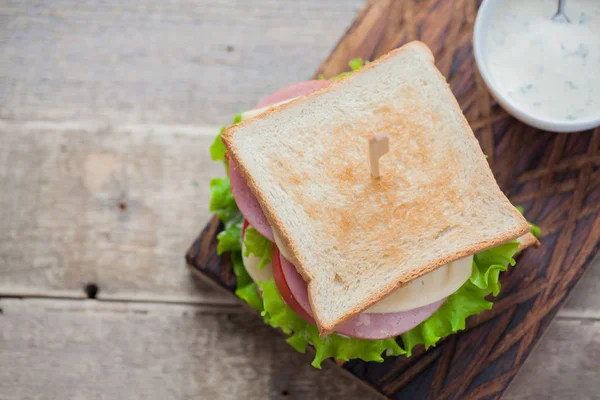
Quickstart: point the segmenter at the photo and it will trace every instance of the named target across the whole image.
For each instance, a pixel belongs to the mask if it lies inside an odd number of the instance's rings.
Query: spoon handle
[[[566,15],[564,11],[566,0],[558,0],[558,9],[556,13],[552,18],[553,21],[570,23],[569,19]]]

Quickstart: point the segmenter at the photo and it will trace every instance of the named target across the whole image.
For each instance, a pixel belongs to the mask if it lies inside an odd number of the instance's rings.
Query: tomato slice
[[[300,305],[293,295],[285,278],[282,268],[280,252],[275,244],[273,244],[272,263],[273,275],[278,291],[285,303],[297,314],[303,319],[309,323],[316,325],[314,320]]]
[[[243,220],[242,233],[242,241],[244,237],[245,235],[246,229],[247,229],[249,225],[248,221],[244,218]]]
[[[272,260],[271,261],[273,274],[276,285],[280,295],[286,304],[303,319],[311,324],[315,325],[315,321],[300,305],[294,297],[285,278],[282,268],[280,252],[275,244],[273,244]],[[244,238],[246,230],[250,225],[246,219],[244,219],[242,230],[242,238]]]

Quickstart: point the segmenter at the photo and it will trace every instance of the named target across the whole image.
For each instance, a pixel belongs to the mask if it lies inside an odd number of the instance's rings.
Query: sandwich
[[[350,64],[352,71],[330,80],[315,80],[287,87],[261,101],[255,109],[236,116],[231,126],[223,128],[210,149],[212,158],[225,163],[228,177],[211,180],[211,210],[220,217],[224,227],[218,236],[218,253],[230,252],[237,283],[236,294],[260,312],[265,322],[289,335],[287,342],[302,353],[312,344],[316,352],[312,365],[319,368],[324,359],[382,361],[384,356],[410,356],[415,346],[434,347],[442,338],[464,329],[466,319],[492,307],[492,298],[500,292],[499,274],[515,264],[515,255],[529,246],[538,246],[539,228],[527,222],[518,208],[511,204],[498,186],[481,149],[443,75],[435,68],[433,55],[425,44],[413,41],[369,64],[355,59]],[[385,149],[373,160],[372,143],[385,137]]]

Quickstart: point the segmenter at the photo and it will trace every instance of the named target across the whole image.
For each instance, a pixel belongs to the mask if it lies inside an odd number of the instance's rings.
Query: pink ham
[[[261,207],[256,198],[252,193],[246,182],[237,169],[232,159],[229,159],[229,170],[230,182],[233,196],[240,211],[249,224],[255,228],[260,234],[272,241],[274,241],[271,228],[263,212]]]
[[[436,302],[413,310],[402,312],[378,314],[372,313],[362,313],[339,328],[337,332],[347,336],[364,339],[383,339],[397,336],[415,327],[428,318],[445,302],[445,298]],[[300,306],[312,317],[313,315],[309,301],[306,283],[293,265],[282,256],[280,256],[281,264],[284,276],[292,294]]]
[[[256,104],[255,109],[264,107],[293,98],[305,95],[328,85],[331,82],[327,80],[313,80],[299,83],[285,87],[270,95],[264,98]]]
[[[272,241],[274,240],[271,228],[264,214],[260,205],[248,186],[246,182],[240,174],[232,160],[229,160],[229,172],[233,196],[242,214],[255,229],[262,235]],[[296,84],[283,88],[260,101],[254,108],[260,108],[292,98],[304,95],[327,85],[330,81],[322,80],[314,80]]]

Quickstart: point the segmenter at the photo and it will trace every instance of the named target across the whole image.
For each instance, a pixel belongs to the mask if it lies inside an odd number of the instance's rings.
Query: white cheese
[[[263,269],[258,269],[258,265],[261,259],[253,254],[249,254],[248,257],[244,256],[246,249],[244,242],[244,235],[242,235],[242,253],[243,263],[246,270],[254,282],[262,282],[270,280],[273,276],[272,267],[271,263],[265,265]]]
[[[299,97],[296,97],[277,103],[272,104],[268,106],[262,108],[249,110],[244,112],[241,114],[242,120],[246,120],[252,118],[261,114],[268,110],[284,104],[296,99]]]
[[[473,255],[465,258],[454,261],[418,278],[399,288],[375,304],[365,311],[367,313],[387,313],[405,311],[421,307],[438,301],[450,295],[458,290],[469,278],[472,272]]]

